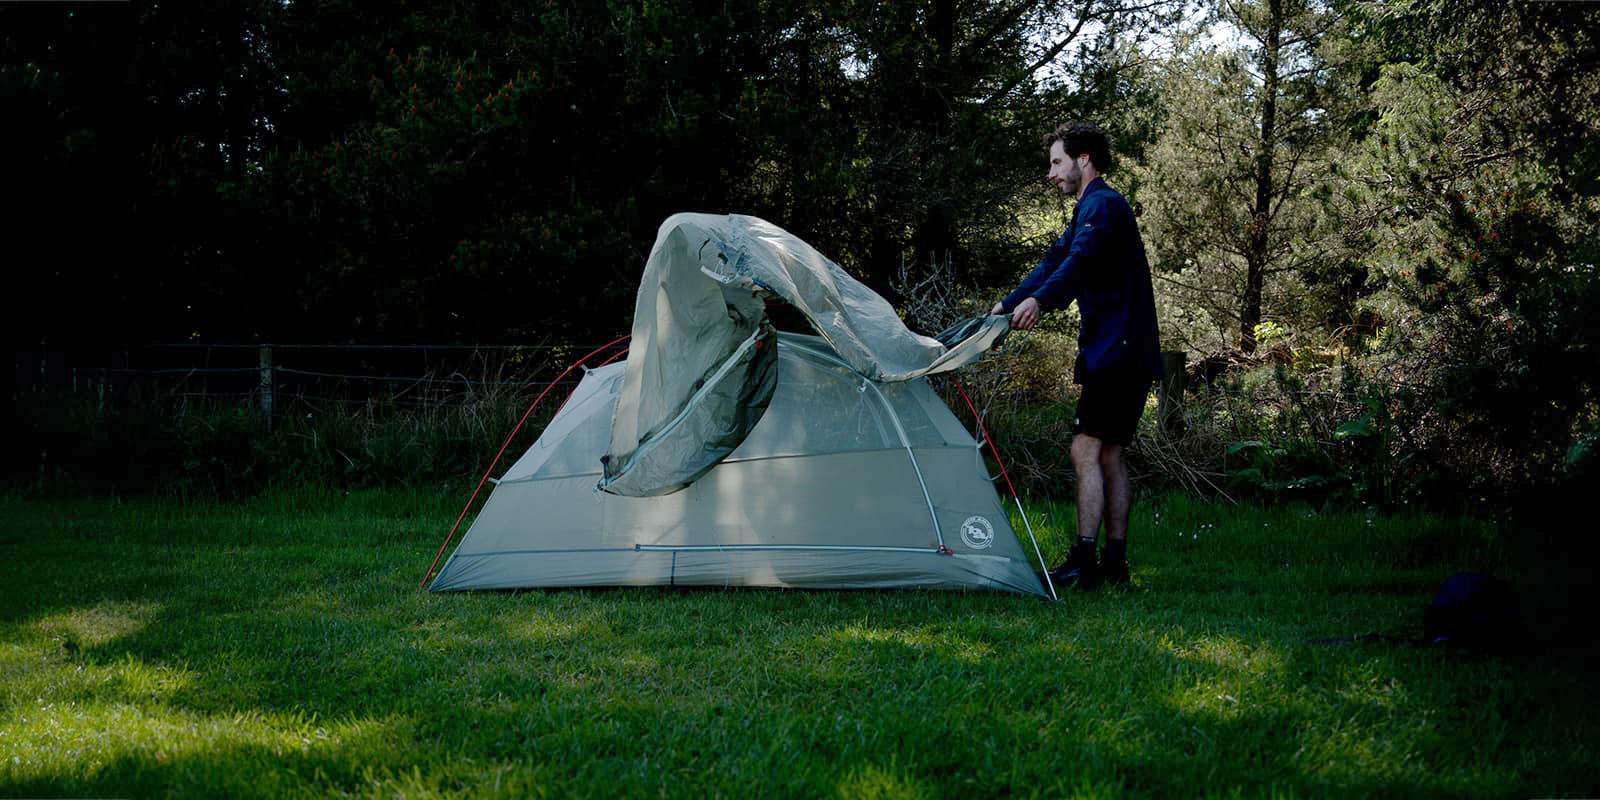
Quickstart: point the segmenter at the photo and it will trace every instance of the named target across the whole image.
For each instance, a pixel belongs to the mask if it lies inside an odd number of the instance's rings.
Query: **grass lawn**
[[[1420,636],[1421,612],[1439,581],[1462,568],[1505,572],[1504,556],[1486,528],[1460,520],[1251,509],[1166,497],[1139,507],[1131,547],[1136,589],[1066,597],[1059,604],[994,592],[864,592],[608,590],[426,595],[415,589],[461,498],[374,492],[346,497],[294,494],[231,505],[192,505],[169,499],[39,499],[0,494],[0,797],[589,796],[747,797],[1226,796],[1516,797],[1600,794],[1596,679],[1577,658],[1485,658],[1383,644],[1311,645],[1310,639],[1375,631]],[[1071,506],[1034,506],[1048,556],[1063,554]]]

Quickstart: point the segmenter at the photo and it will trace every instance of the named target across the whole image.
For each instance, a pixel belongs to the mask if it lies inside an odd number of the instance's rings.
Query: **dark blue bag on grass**
[[[1429,645],[1449,645],[1483,653],[1507,653],[1516,649],[1520,639],[1520,614],[1511,585],[1505,580],[1476,573],[1465,572],[1453,575],[1445,580],[1424,615],[1424,640]]]
[[[1424,637],[1419,639],[1375,633],[1311,640],[1312,645],[1333,645],[1360,642],[1371,642],[1413,646],[1443,647],[1476,653],[1504,655],[1515,652],[1521,644],[1521,616],[1511,585],[1506,580],[1476,573],[1456,573],[1445,580],[1424,613]]]

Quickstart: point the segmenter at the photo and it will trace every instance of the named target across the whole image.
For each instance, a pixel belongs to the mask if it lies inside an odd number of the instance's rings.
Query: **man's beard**
[[[1076,169],[1064,175],[1062,190],[1068,194],[1075,194],[1081,186],[1082,180],[1082,173],[1080,169]]]

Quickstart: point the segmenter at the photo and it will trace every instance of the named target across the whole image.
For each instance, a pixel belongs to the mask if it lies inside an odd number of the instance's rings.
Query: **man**
[[[1100,178],[1109,165],[1109,142],[1104,132],[1089,124],[1064,125],[1046,137],[1050,162],[1048,178],[1064,192],[1077,198],[1070,227],[1016,289],[993,307],[992,314],[1010,313],[1012,328],[1032,329],[1042,314],[1078,302],[1082,320],[1074,380],[1083,387],[1075,415],[1071,453],[1077,479],[1077,539],[1064,563],[1049,571],[1054,583],[1088,589],[1129,582],[1125,543],[1132,496],[1123,451],[1130,444],[1152,383],[1162,375],[1152,284],[1143,244],[1129,203]],[[1106,531],[1105,549],[1097,564],[1095,550],[1102,520]]]

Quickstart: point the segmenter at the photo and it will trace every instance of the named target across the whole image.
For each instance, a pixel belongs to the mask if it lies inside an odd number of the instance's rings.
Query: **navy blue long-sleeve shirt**
[[[1090,182],[1077,202],[1069,229],[1047,250],[1042,260],[1000,305],[1008,313],[1030,296],[1036,299],[1044,311],[1060,309],[1076,300],[1083,321],[1078,342],[1083,369],[1089,376],[1108,370],[1147,373],[1156,380],[1163,374],[1150,271],[1134,215],[1126,199],[1098,177]]]

